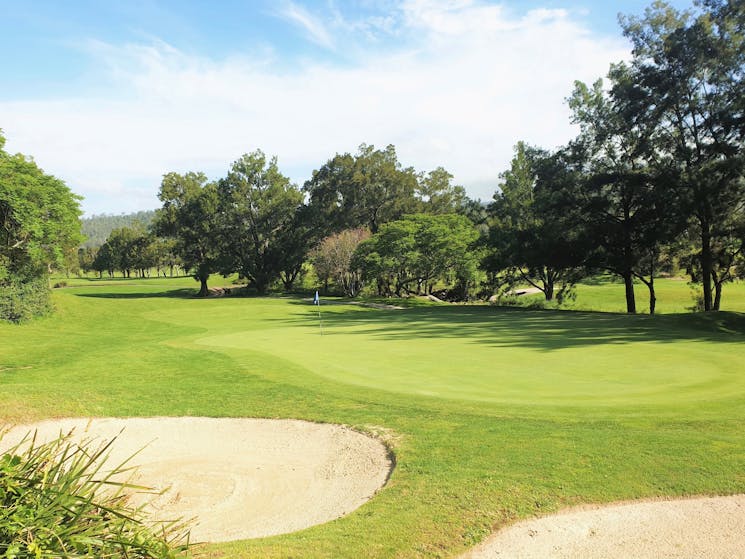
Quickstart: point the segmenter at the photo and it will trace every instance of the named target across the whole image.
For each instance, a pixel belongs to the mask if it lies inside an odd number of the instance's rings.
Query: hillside
[[[114,229],[125,227],[133,227],[138,226],[147,229],[153,221],[155,214],[155,210],[148,210],[128,214],[112,215],[104,214],[96,215],[82,219],[82,232],[86,239],[82,246],[87,247],[97,247],[103,244]]]

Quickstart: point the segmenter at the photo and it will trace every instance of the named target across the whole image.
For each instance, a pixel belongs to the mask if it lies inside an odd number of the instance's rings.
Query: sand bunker
[[[498,532],[481,545],[465,555],[463,559],[613,559],[655,559],[663,557],[667,559],[717,559],[725,557],[745,557],[745,494],[731,497],[713,497],[677,500],[633,502],[607,506],[585,507],[537,519],[523,521]]]
[[[109,463],[113,466],[140,451],[130,464],[139,466],[133,482],[159,489],[171,488],[150,503],[156,519],[196,518],[191,534],[192,541],[218,542],[266,536],[290,532],[332,520],[352,511],[370,499],[386,482],[391,466],[385,446],[377,440],[341,426],[289,420],[186,418],[72,419],[48,421],[13,428],[0,442],[0,451],[6,449],[32,429],[38,429],[38,438],[48,440],[74,429],[74,439],[109,439],[116,436]]]

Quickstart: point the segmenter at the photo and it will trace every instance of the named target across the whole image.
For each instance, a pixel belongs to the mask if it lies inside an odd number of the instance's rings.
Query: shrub
[[[30,435],[0,457],[0,557],[9,559],[65,557],[69,558],[170,559],[187,550],[189,540],[178,522],[152,523],[146,521],[142,509],[129,506],[124,490],[135,487],[115,480],[130,469],[121,465],[110,470],[103,469],[112,441],[94,450],[89,442],[77,444],[70,441],[70,434],[41,445]]]
[[[48,314],[52,310],[52,306],[47,277],[38,277],[30,280],[13,279],[7,282],[0,283],[0,320],[18,323],[25,321],[37,316]]]

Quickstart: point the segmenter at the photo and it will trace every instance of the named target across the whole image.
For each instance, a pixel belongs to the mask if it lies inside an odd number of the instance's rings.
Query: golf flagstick
[[[321,315],[320,310],[320,300],[318,292],[316,290],[313,303],[318,307],[317,312],[318,310],[319,326],[321,336],[324,336],[323,332]]]

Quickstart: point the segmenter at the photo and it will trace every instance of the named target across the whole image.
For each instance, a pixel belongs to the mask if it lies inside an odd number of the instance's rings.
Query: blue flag
[[[313,302],[314,305],[320,305],[319,293],[316,290]]]

